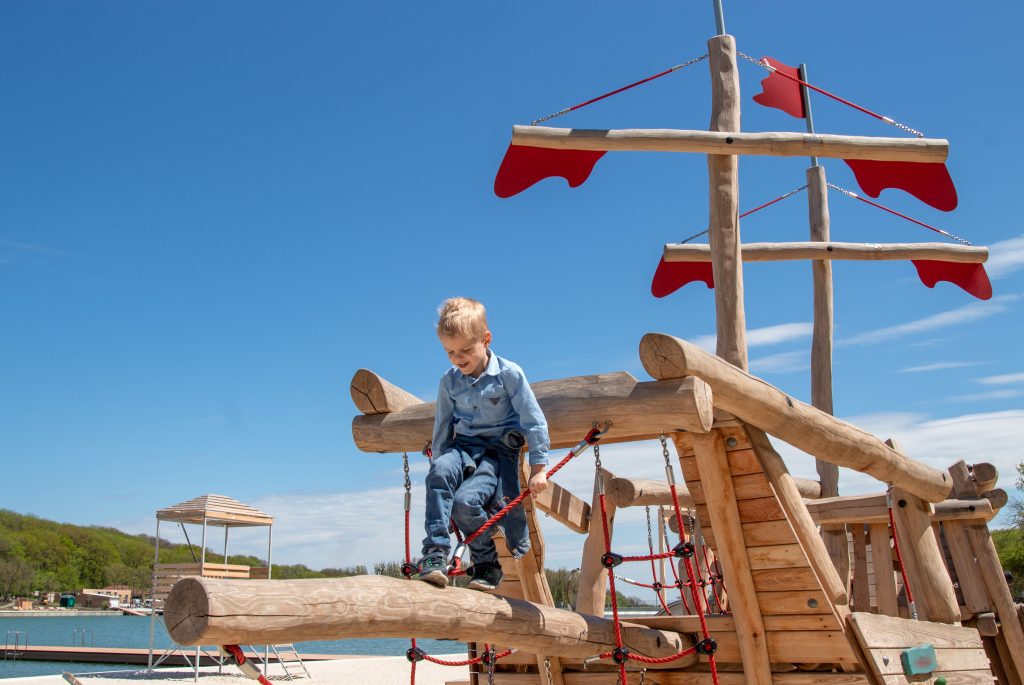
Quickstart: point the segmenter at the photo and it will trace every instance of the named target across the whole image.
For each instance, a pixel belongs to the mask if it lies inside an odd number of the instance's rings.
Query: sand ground
[[[410,663],[403,657],[348,657],[335,660],[306,663],[312,678],[312,684],[337,684],[410,685]],[[56,675],[3,679],[5,685],[135,685],[149,681],[176,683],[193,682],[193,671],[182,666],[152,671],[124,671],[84,674],[66,678]],[[467,681],[469,677],[468,667],[446,667],[422,661],[417,664],[416,685],[443,685],[449,681]],[[221,675],[215,666],[200,668],[199,684],[204,685],[243,685],[254,682],[241,673],[237,667],[225,666]],[[449,660],[465,659],[467,654],[437,655]],[[274,670],[270,674],[275,682],[288,682],[276,680]],[[298,684],[309,681],[304,678],[298,680]]]

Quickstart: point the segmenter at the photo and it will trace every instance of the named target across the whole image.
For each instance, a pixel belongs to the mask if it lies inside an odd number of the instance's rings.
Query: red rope
[[[563,115],[625,91],[644,84],[706,59],[708,55],[704,55],[682,64],[677,65],[662,72],[653,75],[599,96],[573,106],[567,108],[533,121],[530,125],[535,125]]]
[[[773,67],[764,61],[755,59],[742,53],[738,53],[745,58],[765,68],[771,72],[782,76],[803,86],[853,108],[859,111],[910,133],[918,137],[924,137],[924,134],[896,121],[889,117],[877,113],[798,78]]]
[[[858,194],[830,183],[825,184],[830,188],[836,190],[849,197],[853,198],[906,220],[955,240],[966,245],[970,245],[970,242],[946,231],[928,224],[878,203],[863,197]]]
[[[897,558],[907,597],[908,607],[916,620],[916,609],[914,605],[913,597],[906,570],[899,546],[897,532],[891,501],[891,487],[887,493],[887,499],[889,523],[893,542],[893,547]]]
[[[475,531],[467,536],[463,542],[466,546],[492,527],[508,513],[514,507],[521,503],[531,491],[527,488],[486,521]],[[570,450],[567,455],[546,473],[546,478],[550,478],[556,473],[576,455],[578,450],[582,451],[581,446],[585,447],[596,443],[599,439],[601,432],[598,428],[594,427],[574,450]]]
[[[222,650],[230,655],[234,660],[236,664],[243,673],[250,678],[255,680],[262,685],[271,685],[268,679],[260,672],[258,668],[247,659],[239,645],[223,645]]]
[[[619,618],[615,582],[615,574],[613,569],[609,567],[608,572],[610,588],[614,631],[616,647],[621,653],[623,646],[621,632],[621,623]],[[602,520],[606,554],[611,555],[611,543],[605,493],[601,492],[599,497]],[[625,659],[619,665],[620,682],[625,684],[627,680],[625,665]],[[613,652],[607,653],[610,657]]]
[[[485,655],[479,655],[471,659],[455,661],[450,661],[444,660],[424,654],[423,659],[433,663],[444,666],[463,666],[479,664],[485,659]],[[493,658],[496,660],[509,656],[513,651],[511,648],[500,653],[495,654]],[[490,646],[485,642],[485,652],[490,651]]]

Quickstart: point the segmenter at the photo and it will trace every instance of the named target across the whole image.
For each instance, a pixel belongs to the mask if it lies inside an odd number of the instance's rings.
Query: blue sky
[[[470,295],[488,304],[497,352],[521,363],[533,381],[624,369],[646,380],[636,352],[642,334],[656,330],[707,343],[714,330],[713,293],[696,284],[658,301],[648,290],[662,247],[707,227],[706,161],[698,155],[610,153],[580,189],[550,179],[511,199],[498,200],[490,188],[514,123],[524,123],[703,54],[714,27],[710,3],[547,3],[540,9],[490,3],[40,2],[0,4],[0,118],[4,143],[0,166],[0,442],[4,508],[58,520],[151,532],[156,509],[211,492],[231,496],[276,515],[275,559],[319,568],[399,558],[401,551],[400,457],[362,454],[352,444],[348,381],[362,366],[429,400],[447,363],[432,330],[437,306],[447,295]],[[1017,209],[1022,138],[1015,133],[1021,102],[1015,45],[1024,10],[1015,2],[975,11],[960,3],[794,3],[726,3],[727,27],[744,53],[808,65],[812,82],[952,144],[948,164],[961,200],[955,212],[940,213],[895,190],[884,191],[879,201],[992,249],[993,299],[982,304],[948,283],[926,290],[907,263],[836,263],[835,413],[904,444],[910,455],[944,468],[957,459],[998,463],[1008,490],[1024,439],[1024,363],[1020,358],[1024,233]],[[752,372],[807,400],[811,305],[808,264],[750,265],[745,275]],[[700,64],[550,123],[585,128],[707,128],[710,113],[707,66]],[[832,237],[849,242],[915,242],[939,236],[832,192]],[[807,159],[744,158],[741,162],[741,211],[803,185]],[[742,221],[746,241],[806,240],[806,198],[801,194]],[[818,132],[885,136],[901,132],[817,95],[812,102]],[[766,72],[742,62],[743,129],[800,131],[804,122],[750,102]],[[657,445],[607,447],[605,461],[616,472],[657,477],[661,470]],[[580,538],[548,527],[551,564],[575,566]],[[579,462],[558,477],[575,492],[589,494],[592,467]],[[857,191],[846,165],[825,160],[829,181]],[[843,492],[878,490],[880,485],[844,471]],[[810,475],[809,461],[786,450],[793,472]],[[413,462],[418,487],[426,466]]]

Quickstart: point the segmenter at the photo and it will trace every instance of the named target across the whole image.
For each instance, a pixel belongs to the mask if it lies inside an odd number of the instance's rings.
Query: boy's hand
[[[548,483],[545,471],[541,470],[538,473],[532,474],[528,482],[528,486],[532,496],[535,496],[541,493],[548,488]]]

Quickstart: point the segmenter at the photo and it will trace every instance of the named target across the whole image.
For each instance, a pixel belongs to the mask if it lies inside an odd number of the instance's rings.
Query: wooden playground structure
[[[553,450],[574,446],[595,424],[611,424],[599,444],[661,439],[675,448],[675,460],[665,448],[666,482],[635,479],[598,469],[592,498],[581,497],[554,483],[542,495],[524,500],[533,549],[521,559],[501,558],[507,576],[493,594],[377,576],[322,580],[232,580],[188,576],[177,582],[166,601],[165,620],[171,636],[182,645],[237,645],[364,637],[442,638],[469,642],[473,684],[600,685],[620,682],[671,685],[891,685],[904,683],[1024,685],[1024,606],[1014,604],[986,525],[1007,501],[991,464],[956,462],[946,472],[907,457],[889,436],[877,437],[831,415],[831,259],[908,259],[978,266],[988,251],[941,244],[874,246],[829,243],[825,172],[815,161],[807,171],[812,243],[743,247],[739,238],[738,154],[804,155],[884,162],[943,164],[949,146],[944,140],[740,132],[737,50],[720,19],[719,33],[707,43],[713,101],[711,131],[599,131],[516,126],[512,145],[554,151],[667,150],[707,154],[710,190],[709,247],[666,246],[665,259],[711,263],[716,300],[717,355],[668,334],[645,334],[639,345],[640,360],[652,380],[641,381],[624,372],[537,382],[533,388],[548,421]],[[742,262],[758,259],[813,259],[815,328],[812,353],[812,404],[805,404],[747,372]],[[675,581],[658,580],[657,592],[680,591],[680,601],[660,616],[605,618],[606,597],[616,594],[615,511],[634,506],[658,507],[658,527],[670,527],[680,543],[658,558],[671,559]],[[351,394],[361,414],[352,421],[355,444],[364,452],[419,453],[431,436],[434,408],[369,371],[360,370],[351,381]],[[555,608],[544,572],[545,545],[538,519],[540,511],[585,538],[575,611]],[[768,436],[790,444],[818,460],[819,482],[793,478]],[[838,496],[839,465],[875,477],[880,483],[877,494]],[[423,656],[410,649],[412,665]]]

